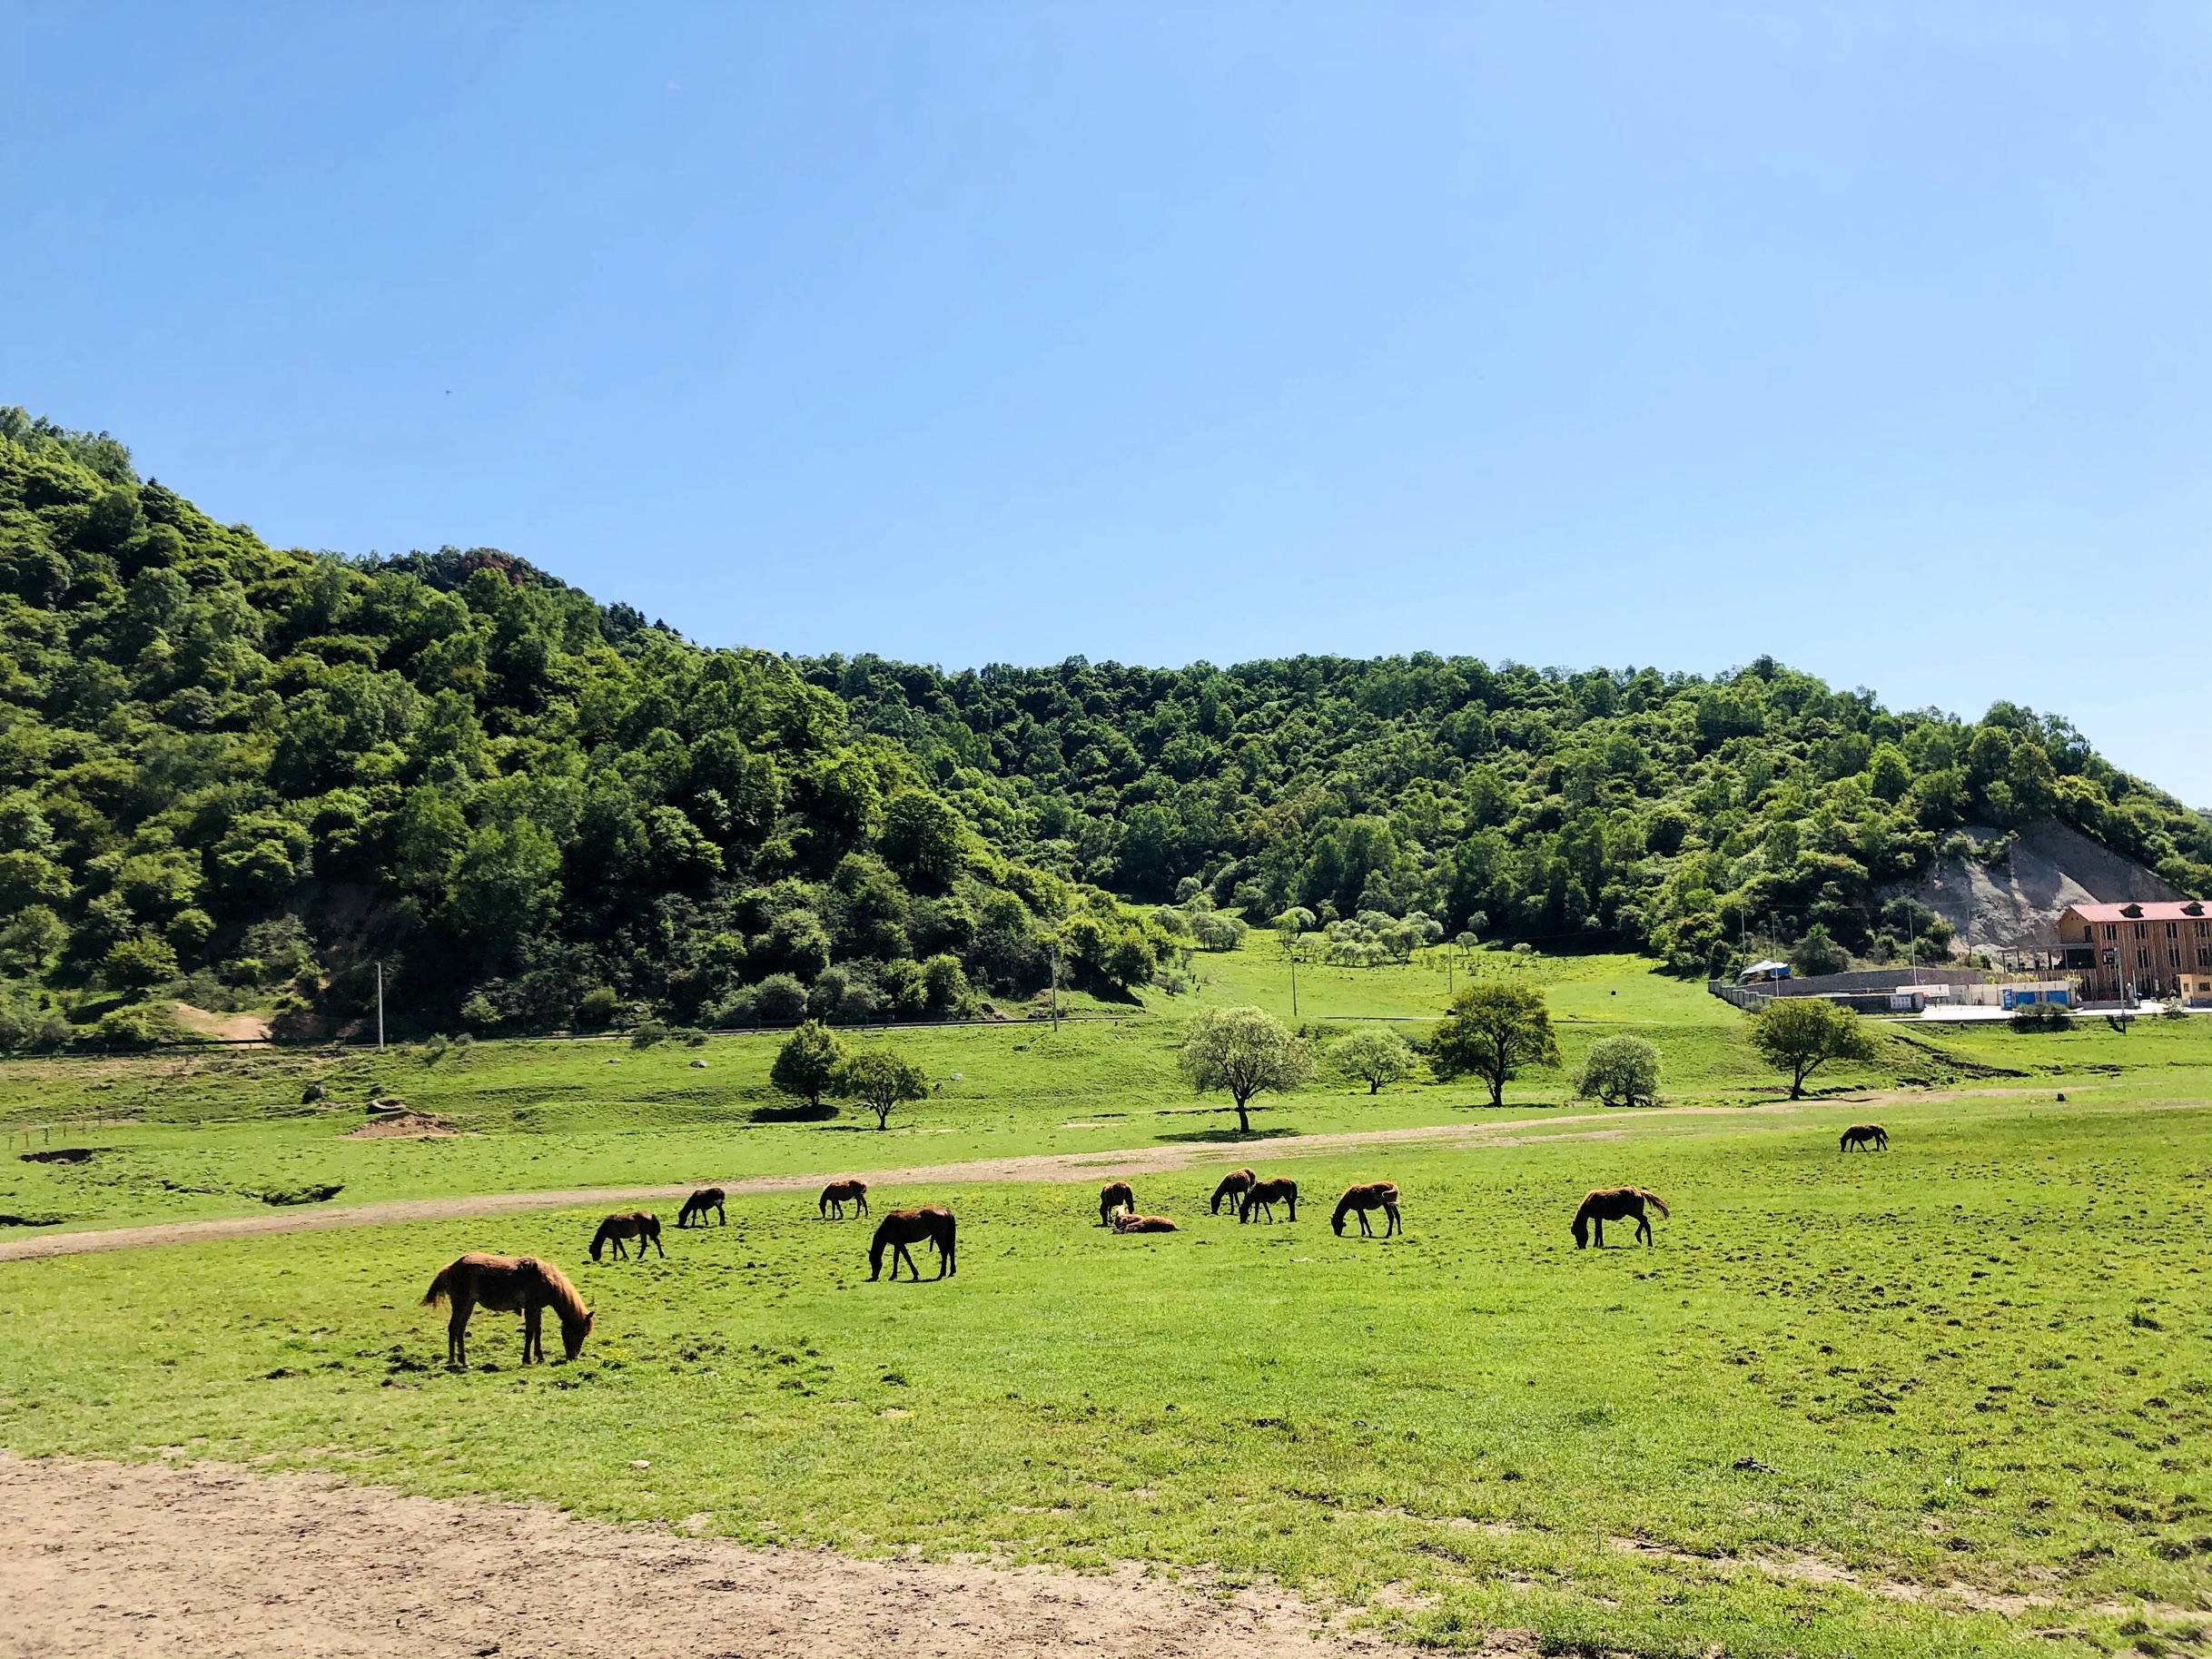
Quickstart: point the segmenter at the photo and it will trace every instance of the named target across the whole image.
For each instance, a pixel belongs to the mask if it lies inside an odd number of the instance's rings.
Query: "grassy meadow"
[[[1581,1112],[1458,1150],[1392,1143],[1286,1164],[1309,1198],[1297,1223],[1245,1226],[1203,1214],[1211,1168],[1138,1182],[1141,1202],[1185,1224],[1175,1236],[1111,1238],[1087,1187],[1004,1183],[881,1191],[878,1203],[948,1201],[961,1216],[961,1272],[943,1283],[867,1283],[864,1225],[821,1223],[795,1194],[733,1200],[728,1228],[668,1235],[667,1261],[588,1263],[589,1214],[558,1210],[0,1263],[0,1443],[23,1452],[240,1458],[423,1491],[543,1497],[587,1515],[787,1544],[1276,1576],[1403,1639],[1456,1648],[1498,1626],[1536,1626],[1552,1651],[1652,1654],[1944,1655],[2022,1649],[2197,1651],[2212,1625],[2212,1369],[2203,1252],[2212,1144],[2212,1020],[2022,1036],[2000,1027],[1886,1027],[1875,1063],[1818,1083],[1834,1095],[1784,1108],[1731,1009],[1626,957],[1484,963],[1544,983],[1568,1058],[1615,1029],[1660,1042],[1673,1112]],[[1497,1120],[1473,1088],[1410,1081],[1378,1095],[1328,1076],[1262,1115],[1255,1146],[1174,1076],[1180,998],[1120,1022],[893,1032],[940,1086],[881,1135],[854,1117],[796,1120],[766,1085],[771,1037],[680,1045],[481,1043],[465,1056],[238,1053],[0,1065],[0,1131],[99,1116],[136,1121],[56,1135],[106,1150],[76,1167],[5,1161],[0,1208],[74,1227],[265,1210],[258,1190],[322,1180],[354,1200],[904,1164],[1182,1142],[1264,1164],[1273,1134]],[[479,1314],[469,1375],[443,1371],[443,1314],[415,1304],[438,1265],[479,1247],[543,1254],[570,1268],[599,1318],[578,1363],[520,1370],[515,1321]],[[1414,967],[1299,974],[1301,1020],[1435,1012],[1444,975]],[[1575,1252],[1565,1225],[1584,1189],[1627,1182],[1659,1190],[1674,1208],[1654,1248]],[[1327,1197],[1350,1180],[1389,1178],[1406,1191],[1406,1238],[1332,1237]],[[344,1141],[370,1091],[448,1115],[469,1132],[429,1142]],[[1289,1003],[1280,963],[1256,951],[1205,960],[1201,999]],[[1839,1129],[1877,1111],[1895,1139],[1888,1155],[1839,1155]],[[1555,1107],[1571,1092],[1563,1071],[1522,1079],[1508,1107]],[[341,1111],[301,1106],[307,1081],[330,1086]]]

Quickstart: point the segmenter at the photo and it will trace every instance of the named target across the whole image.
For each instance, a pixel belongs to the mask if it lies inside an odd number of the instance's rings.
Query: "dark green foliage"
[[[887,1129],[888,1116],[899,1104],[924,1099],[930,1091],[926,1074],[918,1065],[895,1052],[879,1048],[871,1048],[842,1057],[835,1067],[832,1086],[839,1096],[857,1101],[874,1113],[879,1131]]]
[[[1045,982],[1051,927],[1081,894],[995,854],[908,749],[853,729],[840,701],[768,653],[702,651],[624,607],[606,607],[507,554],[479,548],[356,561],[272,548],[138,476],[113,438],[64,431],[11,410],[0,421],[0,971],[73,997],[99,986],[137,992],[183,977],[187,990],[231,1005],[289,991],[285,1031],[306,1036],[374,1012],[376,962],[397,1030],[607,1024],[630,1008],[682,1022],[796,1020],[828,974],[833,1017],[954,1015],[982,990],[1025,996]],[[152,1029],[136,1016],[91,1032],[102,1043],[136,1042]],[[1149,978],[1150,964],[1126,949],[1099,972]],[[15,1042],[48,1027],[16,1020]]]
[[[1527,1066],[1559,1064],[1559,1050],[1542,992],[1527,984],[1490,981],[1458,991],[1446,1017],[1437,1026],[1428,1048],[1430,1068],[1441,1081],[1464,1076],[1480,1077],[1489,1087],[1491,1106],[1502,1107],[1504,1086]]]
[[[819,1107],[822,1095],[831,1088],[846,1052],[836,1035],[812,1019],[800,1025],[783,1044],[770,1071],[770,1082],[781,1092],[805,1101],[809,1107]]]
[[[1071,659],[1055,667],[947,674],[867,657],[810,661],[805,677],[844,699],[856,729],[900,742],[1000,853],[1155,903],[1191,881],[1256,924],[1296,904],[1327,923],[1424,913],[1453,940],[1464,932],[1557,947],[1612,939],[1653,951],[1685,974],[1725,968],[1745,931],[1799,939],[1817,923],[1845,951],[1877,947],[1879,888],[1926,867],[1943,832],[1969,821],[2005,827],[2052,812],[2194,893],[2212,890],[2212,823],[2098,758],[2067,722],[2000,702],[1976,725],[1925,710],[1899,715],[1764,658],[1714,681],[1645,669],[1573,674],[1425,655],[1362,662],[1319,657],[1163,671]],[[1927,960],[1950,943],[1922,929],[1918,951]]]
[[[1872,1034],[1856,1013],[1816,995],[1776,998],[1755,1014],[1750,1023],[1753,1045],[1772,1063],[1791,1074],[1790,1099],[1802,1098],[1805,1079],[1816,1068],[1831,1060],[1865,1062],[1877,1052]]]

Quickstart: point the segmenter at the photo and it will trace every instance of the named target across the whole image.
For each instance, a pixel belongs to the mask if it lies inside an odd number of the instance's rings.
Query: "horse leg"
[[[1402,1232],[1402,1221],[1398,1209],[1395,1204],[1386,1206],[1387,1222],[1385,1237],[1389,1237],[1395,1232]]]
[[[918,1268],[907,1244],[902,1241],[895,1248],[896,1258],[904,1259],[911,1281],[919,1281]]]
[[[521,1364],[526,1367],[531,1363],[534,1348],[542,1358],[542,1308],[533,1304],[525,1308]]]
[[[1639,1213],[1637,1217],[1636,1239],[1646,1244],[1647,1248],[1652,1247],[1654,1235],[1646,1216]]]
[[[1593,1216],[1595,1249],[1605,1249],[1603,1238],[1603,1217]]]
[[[665,1247],[657,1232],[650,1236],[661,1258],[665,1259],[666,1255]],[[639,1255],[642,1260],[643,1253],[643,1247],[641,1240]]]
[[[456,1295],[452,1302],[449,1326],[449,1367],[464,1371],[467,1368],[465,1344],[466,1331],[473,1304],[463,1296]]]

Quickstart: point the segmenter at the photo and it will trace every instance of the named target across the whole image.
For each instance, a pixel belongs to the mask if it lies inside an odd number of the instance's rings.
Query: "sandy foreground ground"
[[[1328,1632],[1313,1608],[1279,1589],[1211,1595],[1127,1568],[1109,1575],[844,1558],[825,1552],[772,1550],[575,1519],[545,1506],[425,1499],[301,1475],[262,1475],[228,1465],[143,1466],[0,1455],[0,1651],[17,1659],[90,1655],[193,1655],[193,1659],[786,1659],[867,1654],[1041,1659],[1112,1653],[1210,1659],[1323,1659],[1405,1653],[1377,1639]],[[1492,1652],[1533,1651],[1533,1633],[1500,1633]]]

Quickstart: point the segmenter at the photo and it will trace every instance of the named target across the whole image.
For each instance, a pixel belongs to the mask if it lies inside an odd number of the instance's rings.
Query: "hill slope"
[[[1927,872],[1956,825],[2062,819],[2192,893],[2212,887],[2212,829],[2168,796],[2108,765],[2062,721],[2000,703],[1978,724],[1885,709],[1766,660],[1713,681],[1650,670],[1569,674],[1463,659],[1303,659],[1165,671],[1086,664],[948,674],[866,658],[796,662],[756,650],[706,651],[491,548],[360,561],[273,548],[135,473],[122,444],[0,410],[0,1043],[59,1040],[75,1027],[120,1042],[154,1031],[170,994],[220,1011],[281,998],[302,1033],[364,1014],[381,960],[390,1007],[421,1024],[533,1027],[645,1005],[680,1021],[940,1015],[1043,984],[1053,949],[1100,993],[1149,982],[1164,955],[1234,937],[1205,904],[1265,919],[1297,902],[1334,924],[1340,960],[1445,933],[1547,943],[1626,939],[1690,973],[1720,964],[1746,925],[1792,936],[1817,923],[1861,951],[1926,924],[1926,909],[1880,893]],[[1101,890],[1184,907],[1133,921]]]

